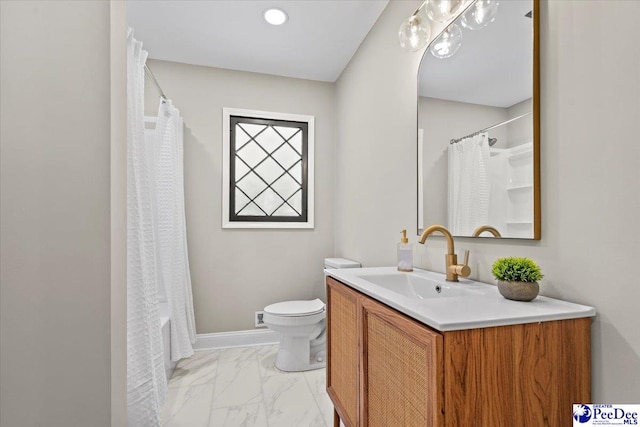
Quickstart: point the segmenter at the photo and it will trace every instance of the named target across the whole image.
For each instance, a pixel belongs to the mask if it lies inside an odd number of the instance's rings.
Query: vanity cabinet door
[[[359,386],[360,347],[359,342],[360,333],[359,322],[359,311],[361,296],[346,286],[328,277],[327,284],[328,311],[327,316],[327,390],[342,421],[346,427],[354,427],[360,425],[358,420],[359,402],[360,397]]]
[[[363,361],[361,375],[363,382],[361,417],[361,425],[374,427],[385,426],[403,426],[438,427],[444,424],[443,383],[443,340],[442,335],[369,298],[363,298]]]

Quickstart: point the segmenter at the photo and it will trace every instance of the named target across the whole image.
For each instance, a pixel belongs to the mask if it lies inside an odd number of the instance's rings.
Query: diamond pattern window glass
[[[308,204],[309,144],[309,125],[307,121],[297,121],[229,115],[229,191],[228,216],[231,223],[235,222],[304,223],[308,221],[309,208]]]

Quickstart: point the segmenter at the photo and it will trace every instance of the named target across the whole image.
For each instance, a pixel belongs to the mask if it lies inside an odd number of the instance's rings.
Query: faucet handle
[[[453,268],[454,273],[458,276],[464,277],[468,277],[471,273],[471,269],[468,265],[469,254],[469,250],[465,250],[464,260],[464,264],[457,264],[452,266]]]
[[[471,270],[469,266],[465,264],[460,264],[452,266],[454,273],[458,276],[464,277],[468,277],[471,273]]]

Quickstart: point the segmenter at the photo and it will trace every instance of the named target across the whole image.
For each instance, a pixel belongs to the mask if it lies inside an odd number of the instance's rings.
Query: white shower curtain
[[[455,235],[470,236],[478,225],[488,224],[489,220],[490,185],[489,176],[489,161],[490,153],[487,132],[464,139],[448,146],[449,191],[449,230]]]
[[[144,136],[144,69],[147,53],[133,36],[133,31],[129,29],[127,37],[127,254],[127,424],[131,427],[150,427],[161,426],[160,410],[166,398],[167,388],[164,366],[158,308],[156,250],[152,193],[151,188],[149,156]]]
[[[167,100],[162,100],[159,107],[157,122],[153,142],[153,158],[154,192],[157,205],[156,213],[157,223],[156,229],[159,252],[159,266],[160,280],[165,290],[169,304],[170,314],[171,348],[171,358],[174,362],[194,354],[193,345],[196,340],[194,310],[187,249],[184,192],[183,155],[183,121],[178,110]]]

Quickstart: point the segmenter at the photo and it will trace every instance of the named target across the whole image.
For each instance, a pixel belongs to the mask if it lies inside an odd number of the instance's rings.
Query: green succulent
[[[535,282],[539,280],[543,277],[540,268],[535,262],[528,258],[518,257],[505,257],[497,259],[492,267],[492,273],[497,280],[507,281],[530,282]]]

